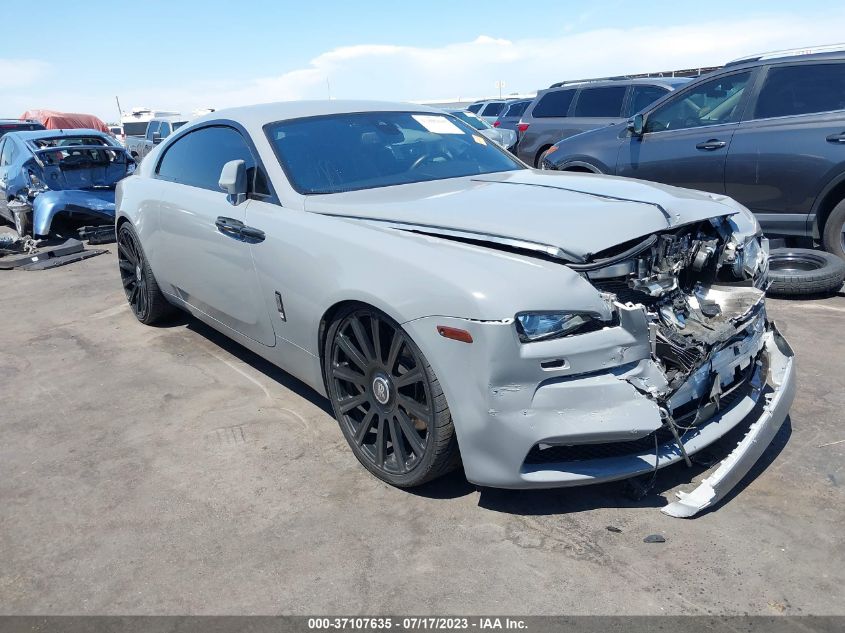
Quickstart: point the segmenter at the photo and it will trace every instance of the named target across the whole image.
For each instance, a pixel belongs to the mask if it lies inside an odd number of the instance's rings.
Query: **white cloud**
[[[39,60],[27,59],[6,59],[0,58],[0,76],[5,85],[18,87],[31,85],[38,81],[47,75],[50,68],[50,64]]]
[[[816,16],[800,17],[786,15],[729,22],[724,20],[663,28],[641,27],[596,30],[550,38],[511,40],[482,35],[471,41],[430,48],[395,45],[360,45],[337,48],[317,56],[305,67],[273,77],[258,78],[238,85],[204,86],[192,91],[195,105],[211,104],[221,107],[249,103],[308,98],[326,99],[330,88],[332,97],[400,100],[465,98],[494,94],[497,80],[505,80],[505,92],[530,92],[559,80],[718,65],[740,56],[763,51],[835,42],[841,39],[841,25],[845,12],[840,11],[822,21]],[[203,98],[196,102],[198,92]]]
[[[141,105],[187,112],[200,107],[221,107],[282,100],[327,98],[330,89],[332,97],[397,100],[470,98],[494,94],[497,79],[506,81],[505,92],[530,92],[559,80],[724,64],[735,57],[763,51],[836,42],[841,39],[841,27],[845,13],[841,10],[823,16],[780,15],[731,21],[725,19],[667,27],[608,28],[583,32],[567,32],[557,37],[509,40],[483,34],[473,40],[434,47],[364,44],[337,48],[318,55],[306,66],[277,75],[237,81],[221,81],[214,78],[213,62],[209,64],[208,78],[173,87],[144,86],[120,96],[124,108]],[[48,82],[40,82],[38,90],[31,90],[26,107],[43,104],[67,110],[92,112],[110,120],[114,118],[113,94],[50,92]],[[10,72],[23,80],[46,72],[39,62],[0,61],[0,73]],[[193,76],[201,76],[200,69],[193,69]]]

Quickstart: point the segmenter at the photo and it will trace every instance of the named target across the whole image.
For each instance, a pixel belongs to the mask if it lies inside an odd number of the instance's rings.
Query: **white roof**
[[[282,102],[236,107],[218,110],[201,117],[198,121],[218,119],[233,119],[247,126],[260,126],[269,122],[320,115],[375,111],[405,111],[443,113],[438,109],[411,103],[355,100],[312,100]]]

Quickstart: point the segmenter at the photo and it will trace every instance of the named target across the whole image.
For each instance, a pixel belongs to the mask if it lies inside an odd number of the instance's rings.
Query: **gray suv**
[[[561,141],[545,154],[541,168],[614,174],[728,195],[754,211],[767,235],[818,239],[827,251],[845,258],[845,51],[810,54],[772,54],[739,60],[703,77],[649,107],[626,122]]]
[[[671,91],[687,83],[689,78],[649,78],[645,79],[633,79],[563,83],[539,92],[524,114],[518,125],[519,136],[516,155],[529,165],[538,166],[541,155],[559,140],[585,131],[623,121],[633,113],[637,112]]]

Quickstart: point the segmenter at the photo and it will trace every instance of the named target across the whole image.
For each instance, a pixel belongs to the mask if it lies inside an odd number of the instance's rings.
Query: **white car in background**
[[[505,148],[510,149],[516,144],[517,138],[517,134],[515,130],[503,129],[495,128],[486,121],[471,112],[467,110],[456,110],[450,109],[445,111],[458,118],[471,126],[488,139],[493,141]]]

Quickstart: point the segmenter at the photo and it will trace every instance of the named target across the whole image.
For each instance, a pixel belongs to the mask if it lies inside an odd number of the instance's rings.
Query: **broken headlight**
[[[601,319],[595,314],[561,311],[549,311],[547,312],[526,312],[517,314],[515,320],[517,330],[520,341],[524,343],[546,340],[597,329],[603,327]]]
[[[761,227],[756,217],[750,210],[742,206],[738,212],[728,217],[728,221],[734,238],[738,244],[742,244],[750,238],[762,235]]]

